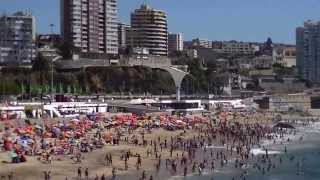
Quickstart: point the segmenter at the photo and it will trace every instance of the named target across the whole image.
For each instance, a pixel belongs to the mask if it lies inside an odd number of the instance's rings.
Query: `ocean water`
[[[263,165],[259,163],[260,167],[266,167],[264,174],[261,169],[259,170],[254,166],[254,162],[250,163],[246,169],[235,169],[232,164],[225,168],[217,170],[214,173],[208,172],[201,176],[197,175],[190,175],[187,177],[176,176],[169,179],[172,180],[234,180],[256,180],[320,180],[320,123],[316,123],[309,127],[301,127],[297,128],[298,132],[295,136],[291,135],[287,136],[294,141],[287,143],[275,145],[271,142],[267,142],[264,144],[269,151],[272,158],[272,163],[276,166],[270,168],[270,171],[267,171],[267,165]],[[260,149],[255,149],[254,152],[258,157],[265,153]],[[299,141],[300,137],[303,137],[303,141]]]

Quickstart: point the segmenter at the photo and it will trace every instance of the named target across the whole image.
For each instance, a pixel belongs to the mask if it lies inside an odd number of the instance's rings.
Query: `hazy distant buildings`
[[[61,0],[61,29],[63,40],[71,42],[77,48],[83,53],[104,53],[112,55],[118,54],[118,31],[117,4],[117,0]]]
[[[248,42],[229,41],[214,41],[213,44],[213,50],[216,52],[225,54],[229,54],[248,55],[252,55],[256,52],[259,51],[259,46],[253,44]]]
[[[0,16],[0,63],[11,64],[11,63],[16,64],[20,64],[31,63],[35,56],[35,38],[36,40],[35,31],[35,18],[29,13],[18,12],[11,15]]]
[[[211,49],[212,47],[212,41],[203,39],[196,38],[198,39],[193,39],[192,41],[192,45],[193,47],[202,48],[207,48]]]
[[[168,36],[168,47],[169,53],[177,52],[178,50],[178,52],[183,51],[183,38],[182,33],[175,34],[171,33]]]
[[[255,49],[252,47],[250,43],[243,42],[231,41],[227,41],[229,42],[224,42],[222,43],[221,52],[227,54],[254,54]]]
[[[265,55],[272,56],[273,52],[274,45],[271,38],[269,37],[265,43],[260,46],[260,54]]]
[[[188,57],[193,58],[198,58],[198,50],[194,49],[185,49],[184,52]]]
[[[271,56],[265,55],[261,55],[263,56],[259,56],[255,57],[252,59],[253,67],[257,69],[271,69],[273,64],[273,57]]]
[[[314,83],[320,83],[320,21],[318,22],[317,22],[308,21],[304,23],[304,27],[298,27],[296,30],[296,34],[297,62],[298,72],[301,77]]]
[[[145,4],[143,4],[140,8],[135,10],[131,15],[131,27],[132,33],[130,33],[131,45],[129,46],[133,47],[148,48],[151,55],[168,56],[168,39],[167,22],[167,18],[166,13],[160,10],[156,10]]]
[[[259,47],[253,44],[248,42],[230,41],[213,41],[201,39],[197,38],[198,39],[193,39],[191,45],[190,42],[185,42],[185,47],[189,48],[197,48],[197,49],[201,48],[208,49],[212,49],[214,52],[224,54],[232,54],[247,55],[251,55],[258,51],[259,51]]]
[[[126,24],[120,23],[118,25],[118,40],[119,50],[125,51],[128,47],[130,43],[128,39],[129,37],[130,39],[130,36],[131,26]]]
[[[282,46],[273,48],[273,59],[274,63],[280,64],[285,67],[295,67],[296,65],[296,48],[294,47],[280,47]]]
[[[244,56],[233,59],[232,61],[236,68],[240,70],[245,70],[262,69],[271,69],[273,64],[273,57],[271,56],[266,55],[262,55],[260,56],[256,56],[252,57],[248,56]]]

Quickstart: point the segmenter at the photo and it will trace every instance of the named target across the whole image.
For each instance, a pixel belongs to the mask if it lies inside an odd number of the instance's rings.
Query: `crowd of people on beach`
[[[97,115],[68,121],[64,120],[53,122],[46,122],[42,126],[26,122],[25,126],[20,127],[8,126],[0,134],[3,150],[11,152],[12,160],[17,157],[27,160],[26,156],[37,156],[39,161],[46,163],[51,163],[55,160],[60,160],[66,156],[70,157],[78,166],[76,178],[81,179],[107,180],[107,178],[116,179],[119,171],[126,171],[134,169],[139,173],[139,180],[152,180],[160,174],[179,175],[197,174],[201,176],[207,171],[213,173],[218,168],[222,168],[231,164],[232,159],[235,168],[243,169],[249,161],[255,161],[255,167],[263,173],[276,167],[266,149],[266,154],[261,157],[254,157],[251,150],[256,147],[260,147],[263,140],[275,140],[283,137],[287,131],[281,128],[274,128],[261,120],[252,118],[253,113],[244,113],[239,115],[232,114],[232,120],[227,119],[224,115],[218,115],[215,119],[202,117],[171,116],[167,115],[147,116],[126,115],[109,118]],[[112,168],[111,177],[104,174],[90,176],[89,167],[85,167],[82,163],[84,153],[89,153],[98,149],[105,150],[104,165]],[[124,152],[118,157],[102,148],[108,144],[115,145],[127,145],[145,148],[145,154],[134,153],[134,148]],[[146,138],[147,134],[158,128],[173,131],[178,130],[180,134],[169,137],[158,136],[154,139]],[[154,172],[150,172],[144,164],[145,159],[154,161]],[[124,167],[114,167],[113,159],[120,159]],[[52,179],[52,171],[44,171],[44,180]],[[246,171],[238,177],[233,177],[245,179]],[[129,161],[135,161],[134,167],[130,166]],[[23,160],[15,161],[11,163],[19,163]],[[65,179],[72,179],[70,176]],[[192,131],[193,135],[188,134]]]

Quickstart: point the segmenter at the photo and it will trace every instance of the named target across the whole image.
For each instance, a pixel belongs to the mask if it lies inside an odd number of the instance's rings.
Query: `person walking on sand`
[[[188,176],[187,175],[187,166],[185,166],[184,169],[184,177]]]
[[[129,158],[125,157],[125,170],[128,170],[128,159]]]
[[[145,170],[143,170],[141,180],[146,180],[146,174]]]
[[[46,180],[50,180],[51,178],[51,174],[50,176],[51,172],[49,171],[43,171],[44,175],[44,179]]]
[[[202,174],[202,169],[200,165],[198,167],[198,171],[200,177]]]
[[[139,170],[141,168],[142,164],[141,156],[139,155],[138,154],[137,163],[137,169]]]
[[[96,177],[95,176],[94,180],[99,180],[99,176],[97,174]]]
[[[113,155],[109,154],[109,160],[112,167],[113,161],[112,160],[112,156]]]
[[[213,172],[215,168],[214,164],[214,161],[212,161],[211,164],[211,169]]]
[[[85,176],[86,180],[90,179],[89,178],[89,171],[87,167],[85,170]]]
[[[101,180],[106,180],[104,173],[101,177]]]
[[[51,180],[51,171],[48,171],[47,174],[47,180]]]
[[[44,180],[47,180],[47,172],[45,171],[43,171],[44,176]]]
[[[10,172],[8,176],[8,180],[13,180],[13,172]]]
[[[112,180],[114,180],[116,177],[116,168],[113,168],[112,171]]]
[[[82,168],[80,167],[79,166],[77,171],[78,175],[78,178],[81,179],[82,175]]]
[[[110,162],[109,158],[109,154],[106,154],[105,157],[106,165],[109,166]]]

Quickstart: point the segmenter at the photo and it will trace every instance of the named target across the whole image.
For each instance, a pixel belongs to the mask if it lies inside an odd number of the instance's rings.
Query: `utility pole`
[[[53,86],[54,82],[53,77],[54,76],[53,69],[53,59],[51,62],[51,97],[53,102],[53,92],[54,94],[53,90]]]

